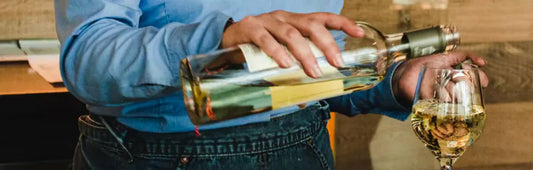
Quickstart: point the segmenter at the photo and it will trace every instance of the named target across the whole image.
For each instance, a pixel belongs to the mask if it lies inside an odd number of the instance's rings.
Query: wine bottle
[[[272,59],[256,46],[252,44],[243,44],[233,48],[219,50],[206,54],[197,55],[182,59],[180,67],[180,77],[186,109],[193,124],[199,125],[248,115],[295,105],[350,93],[356,91],[369,89],[381,81],[387,70],[394,62],[426,55],[451,51],[456,48],[459,43],[459,35],[452,26],[437,26],[409,32],[385,35],[369,24],[362,22],[357,23],[364,31],[364,37],[357,38],[346,36],[343,41],[338,42],[344,62],[344,66],[340,68],[333,67],[327,61],[323,53],[309,40],[309,44],[323,74],[320,78],[313,78],[306,76],[300,64],[296,64],[289,68],[280,68]]]

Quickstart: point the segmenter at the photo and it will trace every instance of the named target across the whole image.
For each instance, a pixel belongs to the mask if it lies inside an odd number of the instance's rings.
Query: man
[[[58,34],[62,42],[61,69],[65,84],[71,93],[86,104],[92,115],[79,117],[81,135],[74,157],[74,169],[231,169],[333,169],[333,159],[325,126],[330,110],[350,115],[365,113],[379,113],[403,120],[409,115],[409,104],[401,105],[398,101],[412,101],[418,69],[426,62],[438,62],[451,66],[469,58],[479,65],[484,65],[484,60],[476,56],[459,53],[452,54],[447,57],[437,56],[413,60],[392,67],[382,83],[370,90],[312,103],[303,110],[295,106],[198,127],[200,134],[196,134],[186,112],[179,84],[179,61],[187,56],[204,53],[245,43],[254,43],[274,58],[281,67],[288,67],[293,64],[281,45],[285,45],[303,66],[306,74],[311,77],[320,77],[322,73],[305,41],[306,36],[322,50],[331,65],[341,66],[340,51],[330,30],[339,30],[351,36],[360,37],[365,33],[352,21],[339,15],[343,1],[298,0],[284,1],[246,1],[226,0],[220,1],[196,0],[177,1],[161,0],[56,0],[56,18]]]

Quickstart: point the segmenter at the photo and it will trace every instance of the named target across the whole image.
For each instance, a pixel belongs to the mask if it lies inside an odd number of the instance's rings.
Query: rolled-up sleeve
[[[326,100],[330,105],[332,111],[341,113],[350,116],[354,116],[360,114],[372,113],[381,114],[400,120],[406,120],[410,113],[410,106],[405,106],[399,103],[396,98],[393,92],[392,87],[392,79],[395,69],[402,63],[394,63],[389,69],[383,81],[378,84],[374,87],[368,90],[364,91],[360,91],[345,95],[328,99]]]
[[[105,106],[121,106],[133,102],[166,95],[176,92],[180,88],[179,77],[179,61],[189,55],[203,53],[217,49],[221,40],[224,27],[229,17],[221,13],[215,12],[208,15],[199,22],[191,24],[171,23],[161,28],[151,27],[139,27],[139,19],[142,13],[139,7],[140,0],[56,0],[55,5],[57,33],[62,43],[61,58],[61,70],[65,85],[73,95],[87,104]]]

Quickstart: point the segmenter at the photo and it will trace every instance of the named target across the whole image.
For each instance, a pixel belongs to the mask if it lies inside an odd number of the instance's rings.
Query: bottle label
[[[288,86],[278,86],[268,87],[270,88],[272,107],[274,109],[290,106],[316,100],[334,96],[342,95],[344,93],[344,89],[343,80],[334,80],[330,81],[320,82],[307,84]]]
[[[275,60],[273,59],[269,56],[257,46],[252,44],[242,44],[238,46],[240,48],[244,55],[246,61],[247,67],[249,72],[255,72],[268,69],[279,67]],[[307,40],[310,48],[312,52],[316,58],[324,56],[324,55],[320,49],[314,45],[311,41]],[[285,49],[292,59],[293,61],[297,61],[294,57],[288,50],[285,46]]]

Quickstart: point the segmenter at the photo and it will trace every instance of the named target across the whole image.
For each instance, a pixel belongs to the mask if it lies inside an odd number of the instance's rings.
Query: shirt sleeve
[[[176,92],[180,88],[179,75],[179,63],[181,59],[193,54],[205,53],[217,49],[221,40],[224,27],[230,17],[218,12],[214,12],[208,15],[199,22],[190,24],[172,23],[160,28],[150,27],[139,27],[139,20],[142,12],[139,6],[140,0],[56,0],[55,5],[57,33],[62,44],[60,65],[64,83],[71,93],[87,104],[103,106],[122,106],[132,102],[163,96]]]
[[[399,103],[395,97],[393,93],[392,86],[392,79],[395,69],[402,63],[394,63],[389,69],[383,81],[379,83],[374,87],[368,90],[364,91],[360,91],[345,95],[332,98],[326,100],[330,105],[331,111],[338,112],[350,116],[354,116],[360,114],[374,113],[381,114],[400,120],[406,120],[410,113],[410,106],[405,106]]]

